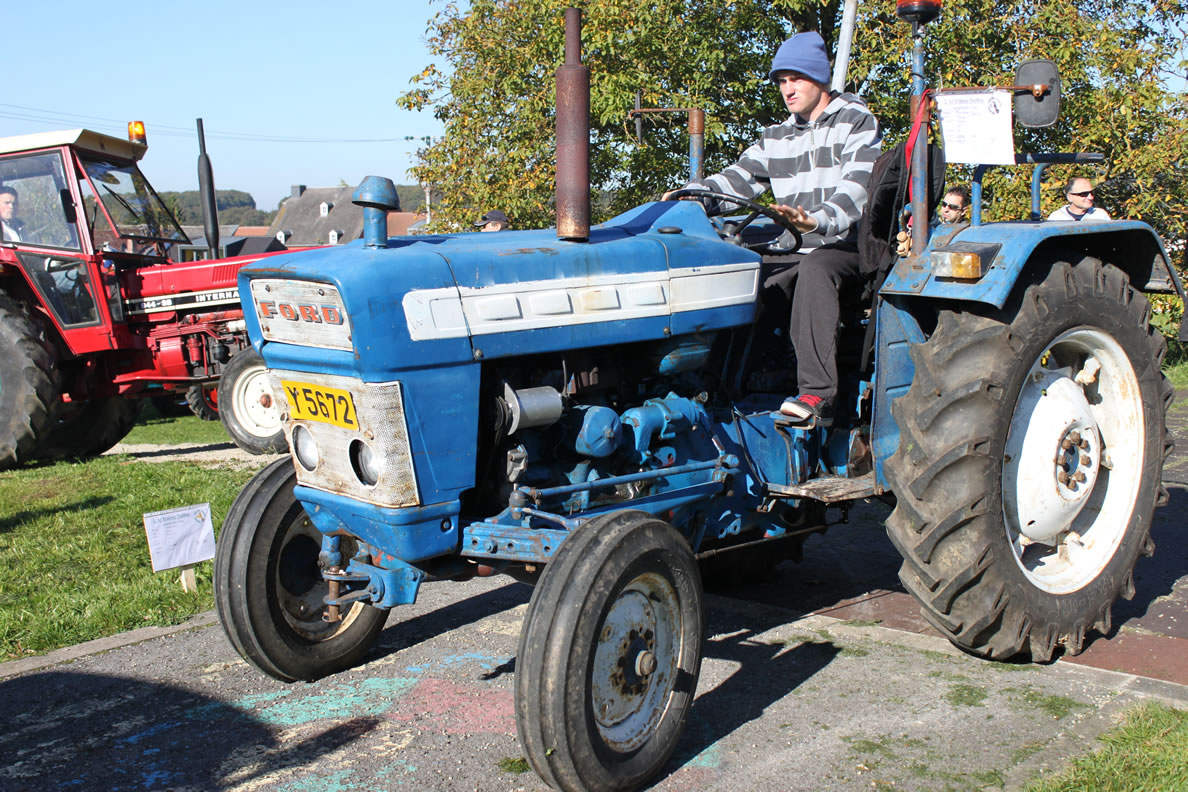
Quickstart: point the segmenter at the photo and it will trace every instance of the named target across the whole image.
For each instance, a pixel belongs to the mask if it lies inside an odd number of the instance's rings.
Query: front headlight
[[[350,443],[349,451],[352,466],[356,475],[365,486],[374,486],[383,470],[382,460],[376,455],[372,448],[358,438]]]
[[[299,463],[308,471],[314,471],[319,463],[319,454],[317,445],[311,433],[303,426],[296,426],[292,433],[293,449]]]

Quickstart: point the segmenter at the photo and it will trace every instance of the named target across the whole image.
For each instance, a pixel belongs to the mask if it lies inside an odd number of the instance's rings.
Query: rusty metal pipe
[[[588,67],[581,65],[581,10],[569,7],[565,12],[565,63],[558,69],[556,79],[557,148],[556,203],[558,239],[574,241],[586,241],[589,237],[590,214],[589,135],[590,81]]]

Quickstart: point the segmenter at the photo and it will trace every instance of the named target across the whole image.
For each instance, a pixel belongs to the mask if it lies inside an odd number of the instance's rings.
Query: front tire
[[[263,359],[253,348],[249,347],[236,354],[222,371],[218,391],[221,400],[219,416],[227,432],[241,449],[253,454],[266,454],[285,453],[287,449],[279,411],[275,401]]]
[[[518,648],[515,687],[516,717],[521,742],[534,769],[549,785],[562,790],[623,790],[636,788],[661,769],[674,750],[695,694],[700,667],[703,620],[700,577],[695,559],[685,539],[669,525],[641,511],[622,511],[592,519],[566,538],[545,570],[530,602]]]
[[[886,473],[898,500],[886,527],[903,557],[900,579],[921,604],[923,615],[955,644],[975,654],[1000,659],[1023,653],[1044,663],[1061,644],[1070,655],[1078,653],[1089,630],[1110,631],[1112,605],[1118,596],[1133,597],[1133,570],[1138,557],[1154,551],[1149,534],[1154,507],[1167,499],[1160,482],[1163,461],[1171,449],[1163,426],[1172,391],[1161,371],[1165,340],[1149,327],[1149,305],[1118,268],[1087,258],[1076,266],[1057,261],[1043,279],[1011,299],[1003,309],[943,310],[930,340],[910,349],[917,370],[909,391],[891,407],[900,431],[899,450],[886,461]]]
[[[322,538],[293,494],[297,476],[288,458],[273,462],[250,481],[232,504],[217,543],[213,581],[217,616],[231,644],[244,659],[263,672],[282,681],[313,680],[359,664],[373,646],[386,621],[388,611],[355,602],[336,624],[323,621],[323,598],[330,590],[317,565]],[[350,547],[343,547],[345,555],[352,555]]]

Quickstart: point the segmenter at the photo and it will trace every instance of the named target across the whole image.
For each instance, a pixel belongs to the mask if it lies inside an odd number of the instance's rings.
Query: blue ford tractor
[[[872,298],[844,298],[838,347],[845,403],[830,428],[781,416],[788,355],[761,299],[762,245],[782,229],[765,218],[772,210],[738,200],[751,215],[722,221],[691,200],[649,203],[590,228],[582,142],[584,72],[571,29],[559,80],[558,229],[386,238],[384,215],[397,203],[391,181],[370,176],[355,194],[367,214],[365,239],[345,246],[272,259],[241,272],[239,286],[252,341],[266,362],[291,452],[253,477],[230,509],[217,546],[215,589],[219,618],[233,646],[251,665],[280,680],[314,680],[359,663],[376,640],[391,609],[414,601],[424,582],[502,573],[535,582],[516,657],[515,700],[519,737],[535,771],[557,789],[636,788],[665,764],[675,747],[697,688],[702,640],[701,563],[747,571],[798,555],[804,537],[822,530],[854,501],[877,496],[895,505],[886,530],[903,557],[900,577],[932,625],[959,647],[984,657],[1047,660],[1058,650],[1076,654],[1090,631],[1109,632],[1112,603],[1132,593],[1135,561],[1154,549],[1149,534],[1154,508],[1167,500],[1159,480],[1170,445],[1163,423],[1172,392],[1161,371],[1165,340],[1150,327],[1146,292],[1184,293],[1157,234],[1143,222],[1076,223],[1006,222],[954,225],[913,224],[913,252],[895,259]],[[924,144],[914,151],[912,213],[927,218]],[[1033,101],[1052,111],[1054,75]],[[916,59],[922,65],[921,19],[916,19]],[[874,354],[861,354],[869,331]]]

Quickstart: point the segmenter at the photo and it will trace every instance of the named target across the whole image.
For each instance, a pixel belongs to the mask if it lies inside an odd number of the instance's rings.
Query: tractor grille
[[[269,370],[273,392],[280,395],[283,425],[300,484],[323,491],[343,495],[383,507],[405,507],[418,505],[420,500],[412,462],[400,382],[369,384],[355,378],[282,370]],[[341,419],[346,410],[337,410],[318,421],[302,416],[303,408],[294,404],[295,398],[299,402],[307,397],[300,394],[308,389],[311,394],[340,394],[349,394],[355,427],[334,425],[332,417]],[[380,462],[381,470],[374,485],[365,485],[357,472],[357,452],[352,454],[352,443],[365,443]],[[293,433],[300,426],[311,435],[317,447],[319,459],[313,470],[307,469],[297,457]]]

